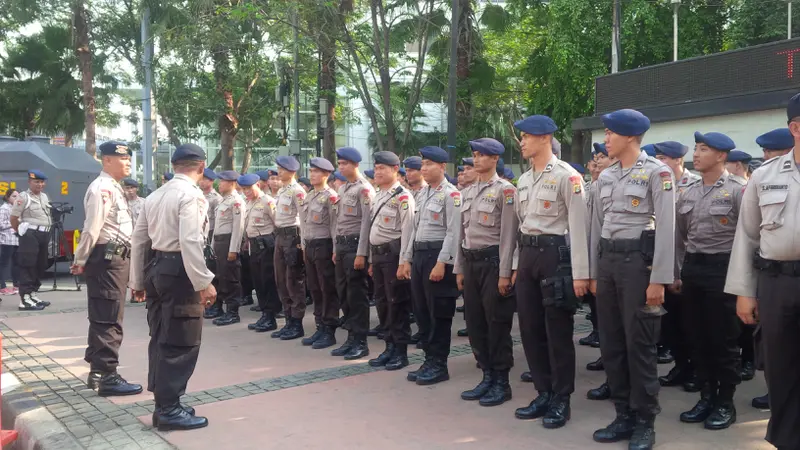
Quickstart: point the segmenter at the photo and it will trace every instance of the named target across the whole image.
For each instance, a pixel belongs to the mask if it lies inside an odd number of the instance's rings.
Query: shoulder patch
[[[103,203],[105,203],[110,199],[111,195],[110,191],[103,189],[102,188],[100,192]]]
[[[331,192],[330,195],[330,201],[333,205],[334,204],[338,203],[339,199],[339,197],[337,193],[335,192]]]
[[[459,191],[455,191],[450,194],[450,196],[453,200],[453,204],[456,208],[461,206],[461,194]]]
[[[578,175],[574,175],[569,177],[569,181],[572,185],[572,189],[574,194],[578,194],[582,192],[583,188],[583,179]]]
[[[512,187],[513,188],[507,188],[503,190],[503,196],[504,194],[506,204],[513,204],[514,202],[514,196],[517,190]]]
[[[659,174],[660,177],[663,178],[669,178],[671,177],[671,173],[668,171],[661,171]]]

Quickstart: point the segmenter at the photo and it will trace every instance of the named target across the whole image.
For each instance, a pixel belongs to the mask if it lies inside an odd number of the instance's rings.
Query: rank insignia
[[[552,205],[550,201],[544,201],[543,205],[544,207],[544,209],[550,209]]]
[[[721,219],[720,217],[719,223],[722,225],[727,225],[729,222],[727,218],[728,217],[722,217]]]
[[[453,192],[449,195],[453,198],[453,204],[456,208],[461,206],[461,196],[460,192],[455,191],[457,192]]]
[[[488,221],[489,216],[488,215],[484,215],[483,218],[483,220],[484,222]]]
[[[390,220],[391,219],[387,216],[388,217],[384,217],[384,223],[387,223],[388,224]]]
[[[664,191],[668,191],[672,190],[672,184],[671,180],[664,180],[662,186]]]
[[[318,221],[320,220],[320,216],[318,215],[314,215],[313,218],[314,221]]]
[[[440,214],[438,213],[433,213],[433,220],[439,220],[440,216]]]
[[[635,198],[631,200],[631,205],[634,207],[638,207],[640,205],[640,201],[637,199]]]

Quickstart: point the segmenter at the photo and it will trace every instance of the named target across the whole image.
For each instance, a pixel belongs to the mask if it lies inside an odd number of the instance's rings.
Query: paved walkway
[[[3,337],[3,370],[12,372],[86,449],[216,449],[225,448],[248,449],[294,448],[391,449],[488,448],[519,449],[624,449],[624,444],[601,445],[591,441],[592,430],[606,425],[614,416],[611,403],[585,400],[585,391],[602,383],[605,374],[585,371],[583,365],[599,356],[597,350],[579,346],[577,387],[570,424],[559,430],[545,430],[538,421],[519,421],[513,417],[514,408],[526,405],[535,395],[533,385],[519,382],[519,375],[526,365],[519,339],[515,339],[516,366],[512,371],[514,400],[498,407],[486,408],[460,400],[459,393],[474,386],[480,378],[466,338],[454,337],[450,363],[451,381],[423,388],[404,380],[406,371],[390,372],[370,368],[364,360],[350,362],[329,356],[329,350],[312,350],[296,341],[282,342],[246,330],[246,324],[256,320],[258,314],[243,308],[243,323],[222,328],[206,323],[199,361],[184,401],[210,420],[209,427],[196,431],[160,433],[151,428],[152,396],[148,393],[130,397],[103,399],[85,387],[88,364],[83,361],[87,329],[85,292],[44,292],[41,297],[54,303],[44,313],[17,312],[17,300],[8,297],[0,305],[0,331]],[[749,407],[751,397],[764,393],[763,377],[759,374],[755,380],[742,385],[737,395],[738,423],[727,431],[713,432],[678,422],[677,415],[693,405],[697,397],[675,388],[662,389],[663,412],[657,423],[658,449],[772,449],[763,439],[769,414]],[[147,332],[145,309],[140,305],[127,305],[120,371],[129,381],[145,383]],[[372,357],[382,351],[382,343],[370,337]],[[576,337],[582,336],[589,325],[580,315]],[[311,315],[304,320],[307,334],[313,331]],[[421,362],[420,350],[411,357],[412,366]],[[465,325],[458,313],[453,330]],[[345,336],[341,330],[336,337],[342,342]],[[660,366],[664,374],[670,367]]]

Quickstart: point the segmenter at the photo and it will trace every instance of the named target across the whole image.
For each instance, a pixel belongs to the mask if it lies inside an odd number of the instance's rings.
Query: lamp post
[[[673,12],[673,61],[678,61],[678,14],[681,2],[681,0],[671,0],[674,9]]]
[[[791,39],[792,37],[792,1],[794,0],[787,0],[787,39]]]

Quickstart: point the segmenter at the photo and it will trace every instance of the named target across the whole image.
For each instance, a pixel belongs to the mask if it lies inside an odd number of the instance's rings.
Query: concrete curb
[[[35,397],[32,393],[26,391],[25,386],[11,372],[4,372],[0,378],[0,387],[2,391],[2,429],[14,429],[19,433],[16,441],[7,448],[15,450],[46,450],[50,449],[67,450],[79,450],[84,448],[67,430],[58,419],[49,412]]]

